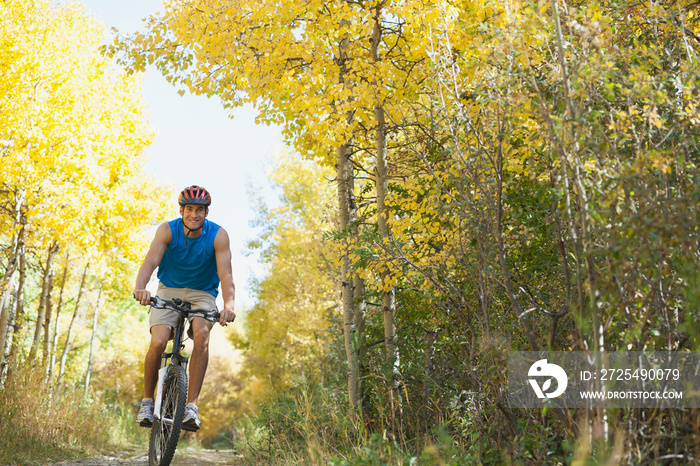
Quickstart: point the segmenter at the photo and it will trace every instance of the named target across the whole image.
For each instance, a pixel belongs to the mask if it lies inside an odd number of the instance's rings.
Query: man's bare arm
[[[220,319],[220,324],[224,325],[228,322],[232,322],[235,318],[234,306],[235,296],[235,285],[233,280],[232,265],[231,266],[232,257],[229,238],[227,232],[222,228],[220,228],[214,240],[214,245],[218,274],[221,284],[223,300],[224,304]]]
[[[138,272],[134,290],[134,298],[143,305],[148,305],[151,295],[146,287],[155,269],[159,265],[168,246],[172,238],[170,227],[167,223],[163,223],[158,228],[144,260]]]

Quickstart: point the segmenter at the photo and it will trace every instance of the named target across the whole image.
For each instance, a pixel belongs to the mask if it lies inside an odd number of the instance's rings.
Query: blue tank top
[[[208,292],[217,297],[218,293],[219,279],[216,264],[216,260],[214,248],[214,240],[220,226],[206,219],[205,220],[199,237],[195,238],[190,237],[186,238],[181,217],[169,222],[172,238],[159,265],[157,276],[161,283],[167,287],[180,288],[189,288]]]

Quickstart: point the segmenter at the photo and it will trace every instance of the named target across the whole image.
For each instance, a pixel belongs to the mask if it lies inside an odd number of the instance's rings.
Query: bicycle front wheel
[[[163,391],[160,418],[154,420],[151,432],[149,446],[149,465],[154,466],[166,466],[170,464],[177,446],[185,412],[187,392],[187,374],[183,367],[175,365],[170,365],[167,374]]]

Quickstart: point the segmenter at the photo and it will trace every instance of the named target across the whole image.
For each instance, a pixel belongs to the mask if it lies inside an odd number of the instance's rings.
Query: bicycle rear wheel
[[[185,412],[187,392],[187,374],[183,367],[170,364],[163,390],[160,418],[154,420],[151,432],[149,446],[149,465],[154,466],[166,466],[170,464],[177,446]]]

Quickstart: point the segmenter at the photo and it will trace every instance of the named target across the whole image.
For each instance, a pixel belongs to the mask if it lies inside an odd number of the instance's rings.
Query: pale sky
[[[248,223],[254,218],[253,204],[248,191],[250,185],[264,189],[266,199],[274,199],[266,178],[267,165],[273,153],[283,147],[280,128],[254,124],[255,112],[252,107],[243,107],[233,110],[234,119],[230,119],[218,100],[186,94],[182,96],[152,67],[145,72],[144,94],[150,108],[150,122],[156,133],[156,140],[146,151],[148,156],[147,171],[153,173],[158,183],[174,186],[178,191],[192,184],[201,185],[211,192],[213,198],[209,219],[223,226],[230,235],[236,291],[236,305],[239,310],[253,305],[247,284],[252,274],[259,275],[262,271],[254,256],[243,255],[247,241],[254,238],[255,232]],[[103,21],[109,28],[116,27],[123,34],[142,29],[142,19],[162,9],[161,0],[82,0],[89,12]],[[173,218],[178,215],[176,199],[173,199]]]

